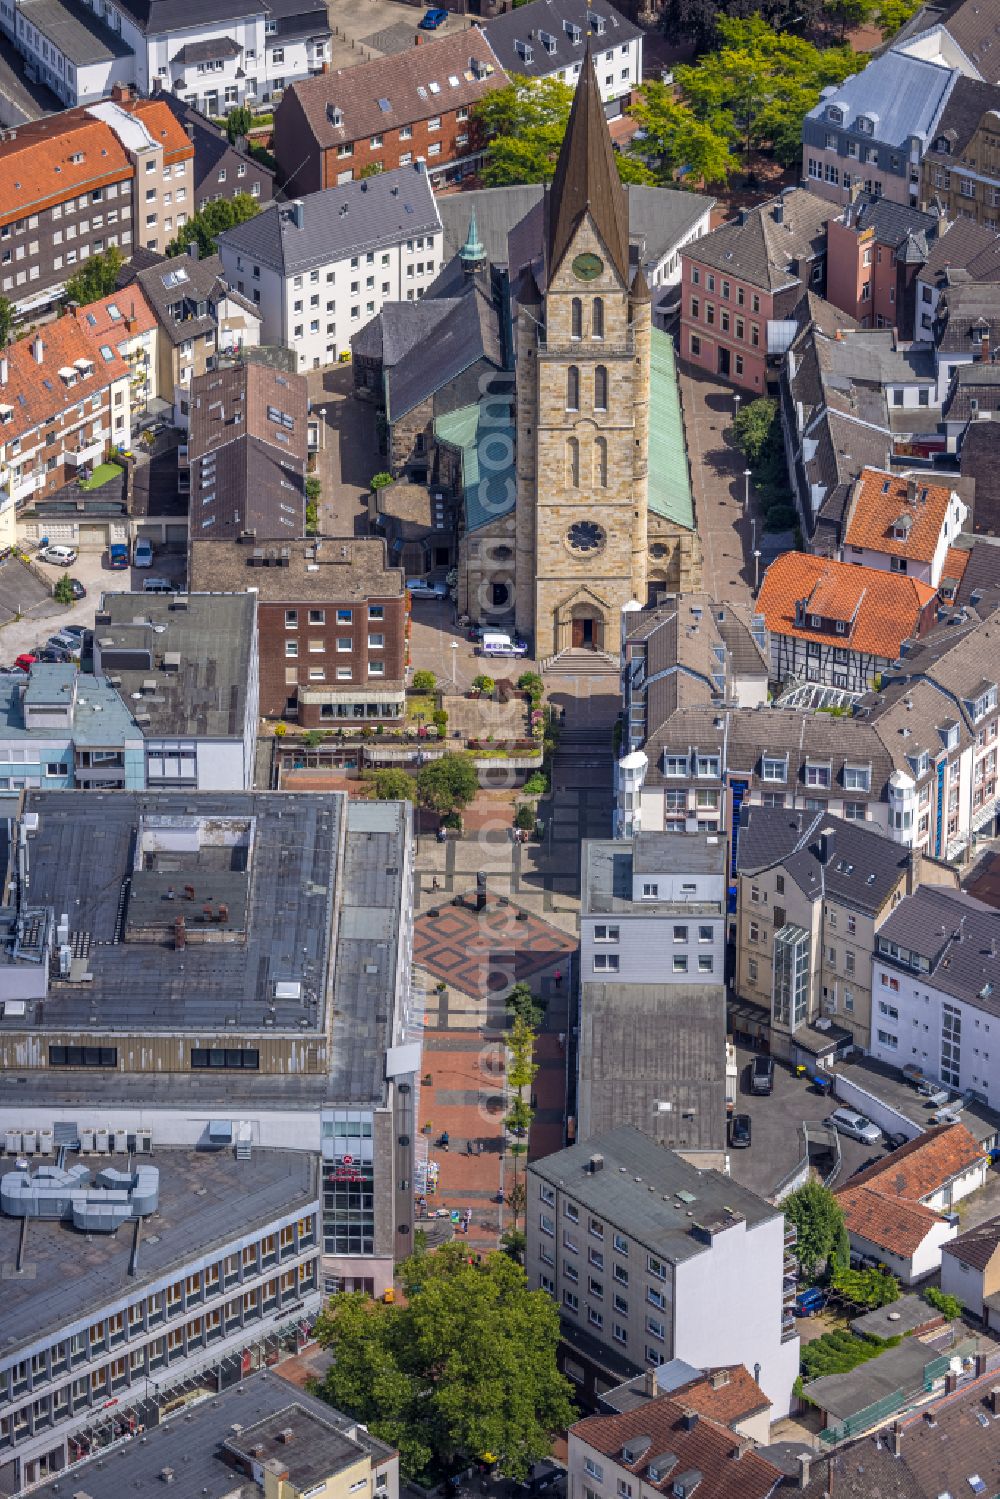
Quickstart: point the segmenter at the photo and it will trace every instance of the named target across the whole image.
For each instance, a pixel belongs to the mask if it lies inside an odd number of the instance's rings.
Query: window
[[[118,1060],[117,1047],[91,1047],[50,1045],[48,1049],[49,1067],[99,1067],[116,1068]]]
[[[648,1272],[661,1280],[666,1280],[666,1265],[653,1255],[647,1255],[647,1268]]]
[[[191,1048],[190,1065],[193,1070],[208,1069],[245,1070],[259,1071],[259,1051],[255,1048]]]
[[[575,366],[570,366],[567,373],[567,385],[566,406],[568,410],[579,410],[579,390],[580,386],[579,369]]]
[[[615,953],[596,953],[593,960],[593,972],[619,972],[619,955]]]
[[[592,313],[591,336],[595,339],[604,339],[604,307],[603,298],[597,296],[592,305]]]
[[[764,755],[762,762],[762,780],[776,782],[785,782],[787,775],[787,758]]]
[[[608,402],[608,373],[606,367],[599,365],[595,369],[594,405],[596,410],[606,410]]]

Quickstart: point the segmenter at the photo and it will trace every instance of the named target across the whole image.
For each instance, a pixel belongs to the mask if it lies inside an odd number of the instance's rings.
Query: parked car
[[[62,633],[68,635],[75,637],[81,644],[88,631],[88,626],[69,624],[63,627]]]
[[[907,1143],[910,1137],[903,1133],[886,1131],[884,1134],[884,1140],[889,1152],[898,1149]]]
[[[822,1309],[826,1301],[826,1295],[817,1287],[809,1287],[797,1293],[795,1303],[795,1315],[801,1317],[807,1317]]]
[[[36,652],[36,658],[38,662],[46,664],[66,664],[72,660],[70,652],[63,648],[47,645]]]
[[[443,599],[447,597],[448,592],[447,585],[442,581],[435,581],[419,578],[406,579],[406,589],[413,597],[421,597]]]
[[[475,653],[480,656],[506,658],[510,657],[518,658],[528,655],[528,644],[522,639],[504,632],[484,631],[481,641]]]
[[[756,1056],[751,1063],[750,1072],[750,1093],[756,1095],[769,1095],[773,1092],[774,1076],[774,1063],[773,1058],[766,1056]]]
[[[108,550],[108,559],[110,568],[118,570],[127,569],[129,565],[129,549],[127,545],[120,543],[111,543]]]
[[[79,601],[87,596],[87,590],[84,584],[78,579],[74,577],[70,577],[70,587],[74,601]]]
[[[748,1114],[742,1113],[733,1116],[730,1122],[730,1146],[735,1149],[746,1148],[751,1146],[752,1132],[751,1118]]]
[[[133,555],[134,566],[141,569],[150,568],[153,564],[153,548],[151,543],[148,539],[140,537],[136,540]]]
[[[165,578],[159,577],[151,577],[143,580],[143,592],[155,594],[171,594],[177,591],[175,585]]]
[[[60,631],[50,637],[46,643],[47,647],[65,651],[71,656],[79,657],[81,649],[81,642],[79,638],[66,631]]]
[[[50,545],[37,553],[38,559],[55,566],[67,567],[76,561],[78,554],[76,549],[63,545]]]
[[[32,653],[22,653],[17,656],[14,663],[15,667],[25,672],[29,671],[31,665],[38,659],[36,655]]]
[[[428,8],[418,24],[421,29],[430,30],[435,30],[447,20],[448,12],[445,8],[434,7]]]
[[[882,1132],[877,1126],[864,1116],[849,1108],[838,1108],[823,1122],[829,1127],[836,1129],[839,1133],[868,1145],[879,1144]]]

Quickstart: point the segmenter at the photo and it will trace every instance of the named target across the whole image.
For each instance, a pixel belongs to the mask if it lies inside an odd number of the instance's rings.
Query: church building
[[[513,626],[543,663],[573,648],[618,653],[623,605],[701,586],[701,568],[672,341],[653,325],[641,238],[630,235],[628,191],[620,181],[589,48],[552,183],[508,229],[503,264],[485,251],[474,218],[466,241],[419,304],[403,304],[388,338],[388,308],[354,340],[357,386],[382,395],[390,455],[410,455],[393,469],[413,479],[415,450],[423,461],[418,477],[458,496],[457,594],[460,613],[488,627]],[[497,188],[499,210],[521,190]]]

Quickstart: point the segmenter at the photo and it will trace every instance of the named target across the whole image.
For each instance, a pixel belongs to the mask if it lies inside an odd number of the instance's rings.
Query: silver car
[[[878,1144],[882,1137],[882,1132],[877,1126],[864,1116],[849,1108],[839,1108],[823,1122],[828,1126],[835,1129],[840,1133],[868,1145]]]

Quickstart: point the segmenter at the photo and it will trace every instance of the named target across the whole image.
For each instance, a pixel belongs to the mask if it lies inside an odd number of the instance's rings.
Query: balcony
[[[68,466],[74,466],[78,468],[92,462],[98,462],[102,459],[104,452],[104,444],[108,434],[102,431],[97,436],[85,444],[81,442],[77,447],[66,447],[63,454],[65,462]]]
[[[785,1249],[787,1250],[797,1245],[797,1229],[794,1224],[786,1223],[785,1228],[783,1242]]]

